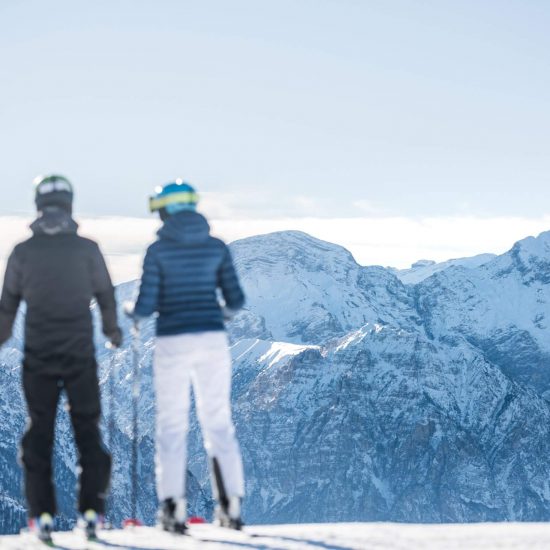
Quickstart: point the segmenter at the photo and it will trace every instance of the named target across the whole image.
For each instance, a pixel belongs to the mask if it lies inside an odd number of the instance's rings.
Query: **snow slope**
[[[261,526],[247,527],[243,533],[230,532],[206,525],[191,526],[191,536],[182,537],[169,535],[153,528],[127,529],[123,531],[106,531],[100,533],[101,543],[91,543],[84,541],[82,533],[72,532],[53,534],[58,547],[67,550],[97,550],[113,548],[132,550],[194,550],[198,548],[206,550],[241,550],[245,549],[272,550],[311,550],[315,549],[332,550],[547,550],[550,546],[550,524],[522,524],[514,523],[500,524],[427,525],[376,523],[344,523],[340,524],[326,524]],[[45,549],[44,545],[35,541],[31,535],[0,537],[0,548],[7,550],[22,550]]]

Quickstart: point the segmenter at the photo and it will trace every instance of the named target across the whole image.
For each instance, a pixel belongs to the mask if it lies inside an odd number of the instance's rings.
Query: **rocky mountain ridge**
[[[247,479],[246,520],[251,523],[390,520],[411,521],[549,520],[550,516],[550,487],[547,473],[550,450],[549,362],[550,342],[546,324],[550,311],[550,232],[519,241],[508,253],[480,261],[453,263],[414,284],[402,282],[389,268],[359,266],[347,250],[298,232],[282,232],[237,241],[231,246],[247,297],[247,305],[230,326],[234,362],[233,395],[235,421],[244,456]],[[0,456],[2,532],[12,532],[24,516],[15,446],[25,419],[18,389],[20,339],[15,338],[12,347],[0,351]],[[116,377],[116,412],[114,496],[114,519],[127,515],[129,487],[127,454],[132,434],[130,429],[132,364],[129,343],[112,360],[98,339],[102,386],[107,390],[110,377]],[[144,326],[141,362],[139,500],[141,517],[151,523],[156,505],[152,462],[154,403],[151,380],[152,323]],[[194,513],[209,514],[212,505],[208,474],[195,417],[190,431],[189,498]],[[65,418],[61,418],[56,461],[64,519],[70,523],[74,489],[74,452]],[[136,284],[130,283],[118,287],[120,301],[133,295]]]

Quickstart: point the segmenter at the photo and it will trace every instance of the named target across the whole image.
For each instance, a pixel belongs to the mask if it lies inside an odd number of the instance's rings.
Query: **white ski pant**
[[[231,357],[226,333],[221,330],[172,336],[157,337],[154,358],[154,378],[156,397],[156,474],[158,498],[185,498],[185,488],[187,456],[187,436],[189,425],[190,387],[192,385],[205,448],[209,458],[217,458],[225,487],[228,496],[244,496],[244,480],[241,456],[231,415],[230,395],[231,387]]]

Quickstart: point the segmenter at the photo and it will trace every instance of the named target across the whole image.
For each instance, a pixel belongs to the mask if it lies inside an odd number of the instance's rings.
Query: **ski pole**
[[[110,342],[107,342],[105,347],[111,351],[109,376],[108,397],[108,403],[109,415],[107,425],[107,440],[108,447],[111,457],[111,472],[109,496],[108,508],[110,517],[109,525],[113,526],[114,502],[114,498],[112,492],[115,455],[114,448],[115,414],[114,409],[115,395],[115,386],[118,375],[116,347],[115,349]]]
[[[131,478],[132,485],[131,506],[131,518],[124,521],[124,526],[137,526],[142,524],[137,518],[137,473],[138,451],[138,404],[140,384],[139,376],[140,372],[140,346],[141,340],[139,326],[138,322],[134,322],[131,332],[132,333],[133,375],[132,397],[133,413],[132,461]]]

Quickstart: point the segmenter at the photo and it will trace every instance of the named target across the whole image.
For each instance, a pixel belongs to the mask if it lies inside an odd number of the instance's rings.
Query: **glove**
[[[123,304],[123,311],[126,316],[135,321],[136,321],[135,308],[135,303],[131,301],[125,301]]]
[[[234,310],[224,305],[221,308],[222,313],[224,321],[229,322],[233,319],[237,312],[237,311]]]
[[[106,335],[110,343],[113,348],[120,348],[122,344],[123,340],[123,336],[122,331],[118,326],[115,330],[110,333]]]

